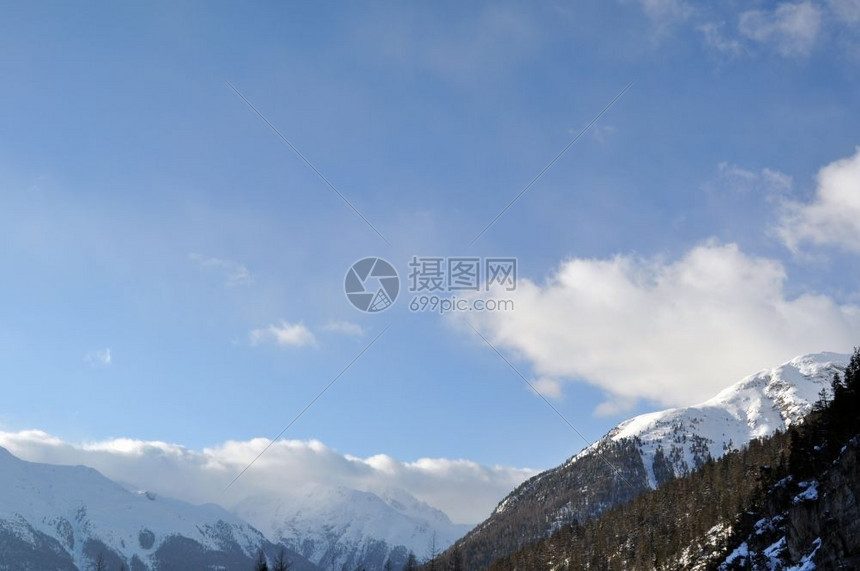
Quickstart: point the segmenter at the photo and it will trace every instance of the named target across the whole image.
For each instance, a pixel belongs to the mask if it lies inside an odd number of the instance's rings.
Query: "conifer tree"
[[[407,556],[407,560],[403,569],[403,571],[413,571],[417,570],[418,566],[418,562],[416,556],[411,550]]]
[[[259,551],[257,561],[255,565],[255,571],[269,571],[268,564],[266,558],[264,554],[261,549],[261,551]]]
[[[275,561],[272,571],[289,571],[290,567],[286,557],[284,549],[281,549],[277,558]]]

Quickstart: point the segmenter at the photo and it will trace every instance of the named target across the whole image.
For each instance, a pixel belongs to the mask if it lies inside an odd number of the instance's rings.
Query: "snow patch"
[[[808,482],[801,482],[797,485],[805,490],[794,497],[792,503],[796,505],[808,501],[813,501],[818,499],[818,483],[816,479]]]

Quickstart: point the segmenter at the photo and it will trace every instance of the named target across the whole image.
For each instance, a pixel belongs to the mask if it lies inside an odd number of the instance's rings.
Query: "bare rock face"
[[[814,500],[797,502],[789,512],[787,546],[792,560],[797,561],[817,547],[813,560],[824,569],[860,568],[860,495],[860,442],[856,437],[822,477],[817,488],[817,496]]]

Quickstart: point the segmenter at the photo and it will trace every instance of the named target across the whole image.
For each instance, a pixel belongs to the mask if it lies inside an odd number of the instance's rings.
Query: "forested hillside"
[[[670,481],[592,519],[565,524],[548,538],[531,544],[513,554],[497,557],[488,567],[495,571],[532,571],[538,569],[737,569],[812,568],[814,562],[822,562],[825,568],[838,568],[839,563],[860,568],[860,514],[857,500],[860,496],[860,469],[858,465],[860,422],[860,351],[855,351],[843,375],[834,373],[828,390],[822,390],[819,401],[803,423],[769,437],[753,440],[743,449],[729,453],[718,460],[708,459],[701,468],[688,475]],[[474,555],[460,545],[425,567],[439,569],[477,569],[494,546],[486,545]],[[510,529],[510,538],[528,530]]]

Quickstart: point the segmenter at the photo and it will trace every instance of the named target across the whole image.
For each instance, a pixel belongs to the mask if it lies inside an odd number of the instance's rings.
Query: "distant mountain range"
[[[100,559],[108,570],[124,568],[134,571],[185,569],[251,569],[260,551],[272,560],[282,548],[295,571],[355,569],[381,570],[387,561],[400,570],[410,550],[423,557],[433,537],[441,550],[462,536],[456,547],[467,556],[467,569],[480,568],[499,556],[516,551],[571,522],[586,520],[699,467],[709,458],[717,458],[758,438],[801,421],[835,372],[844,369],[849,356],[823,353],[799,357],[781,366],[749,376],[701,405],[650,413],[623,422],[592,446],[559,466],[529,479],[503,499],[490,517],[467,534],[469,526],[453,524],[446,515],[401,490],[367,491],[312,485],[276,497],[264,495],[246,498],[229,512],[215,505],[197,506],[148,493],[131,491],[90,468],[24,462],[0,447],[0,570],[90,570]]]
[[[41,571],[54,570],[70,571],[96,568],[100,560],[103,569],[117,570],[122,567],[136,571],[155,569],[250,569],[259,550],[273,555],[278,549],[259,532],[237,517],[214,505],[196,506],[144,492],[135,493],[106,478],[94,469],[81,466],[57,466],[22,461],[0,447],[0,569]],[[296,553],[288,553],[295,570],[312,570],[317,568]]]
[[[308,487],[305,495],[295,500],[267,497],[248,498],[236,510],[242,517],[213,504],[197,506],[146,492],[132,492],[91,468],[25,462],[0,447],[0,571],[93,570],[100,559],[105,570],[160,571],[199,569],[251,570],[261,550],[272,562],[283,548],[293,571],[315,571],[319,569],[381,569],[389,559],[396,570],[402,566],[410,549],[423,556],[434,534],[438,545],[445,548],[469,528],[452,524],[446,515],[400,490],[390,490],[380,495],[341,488]]]

